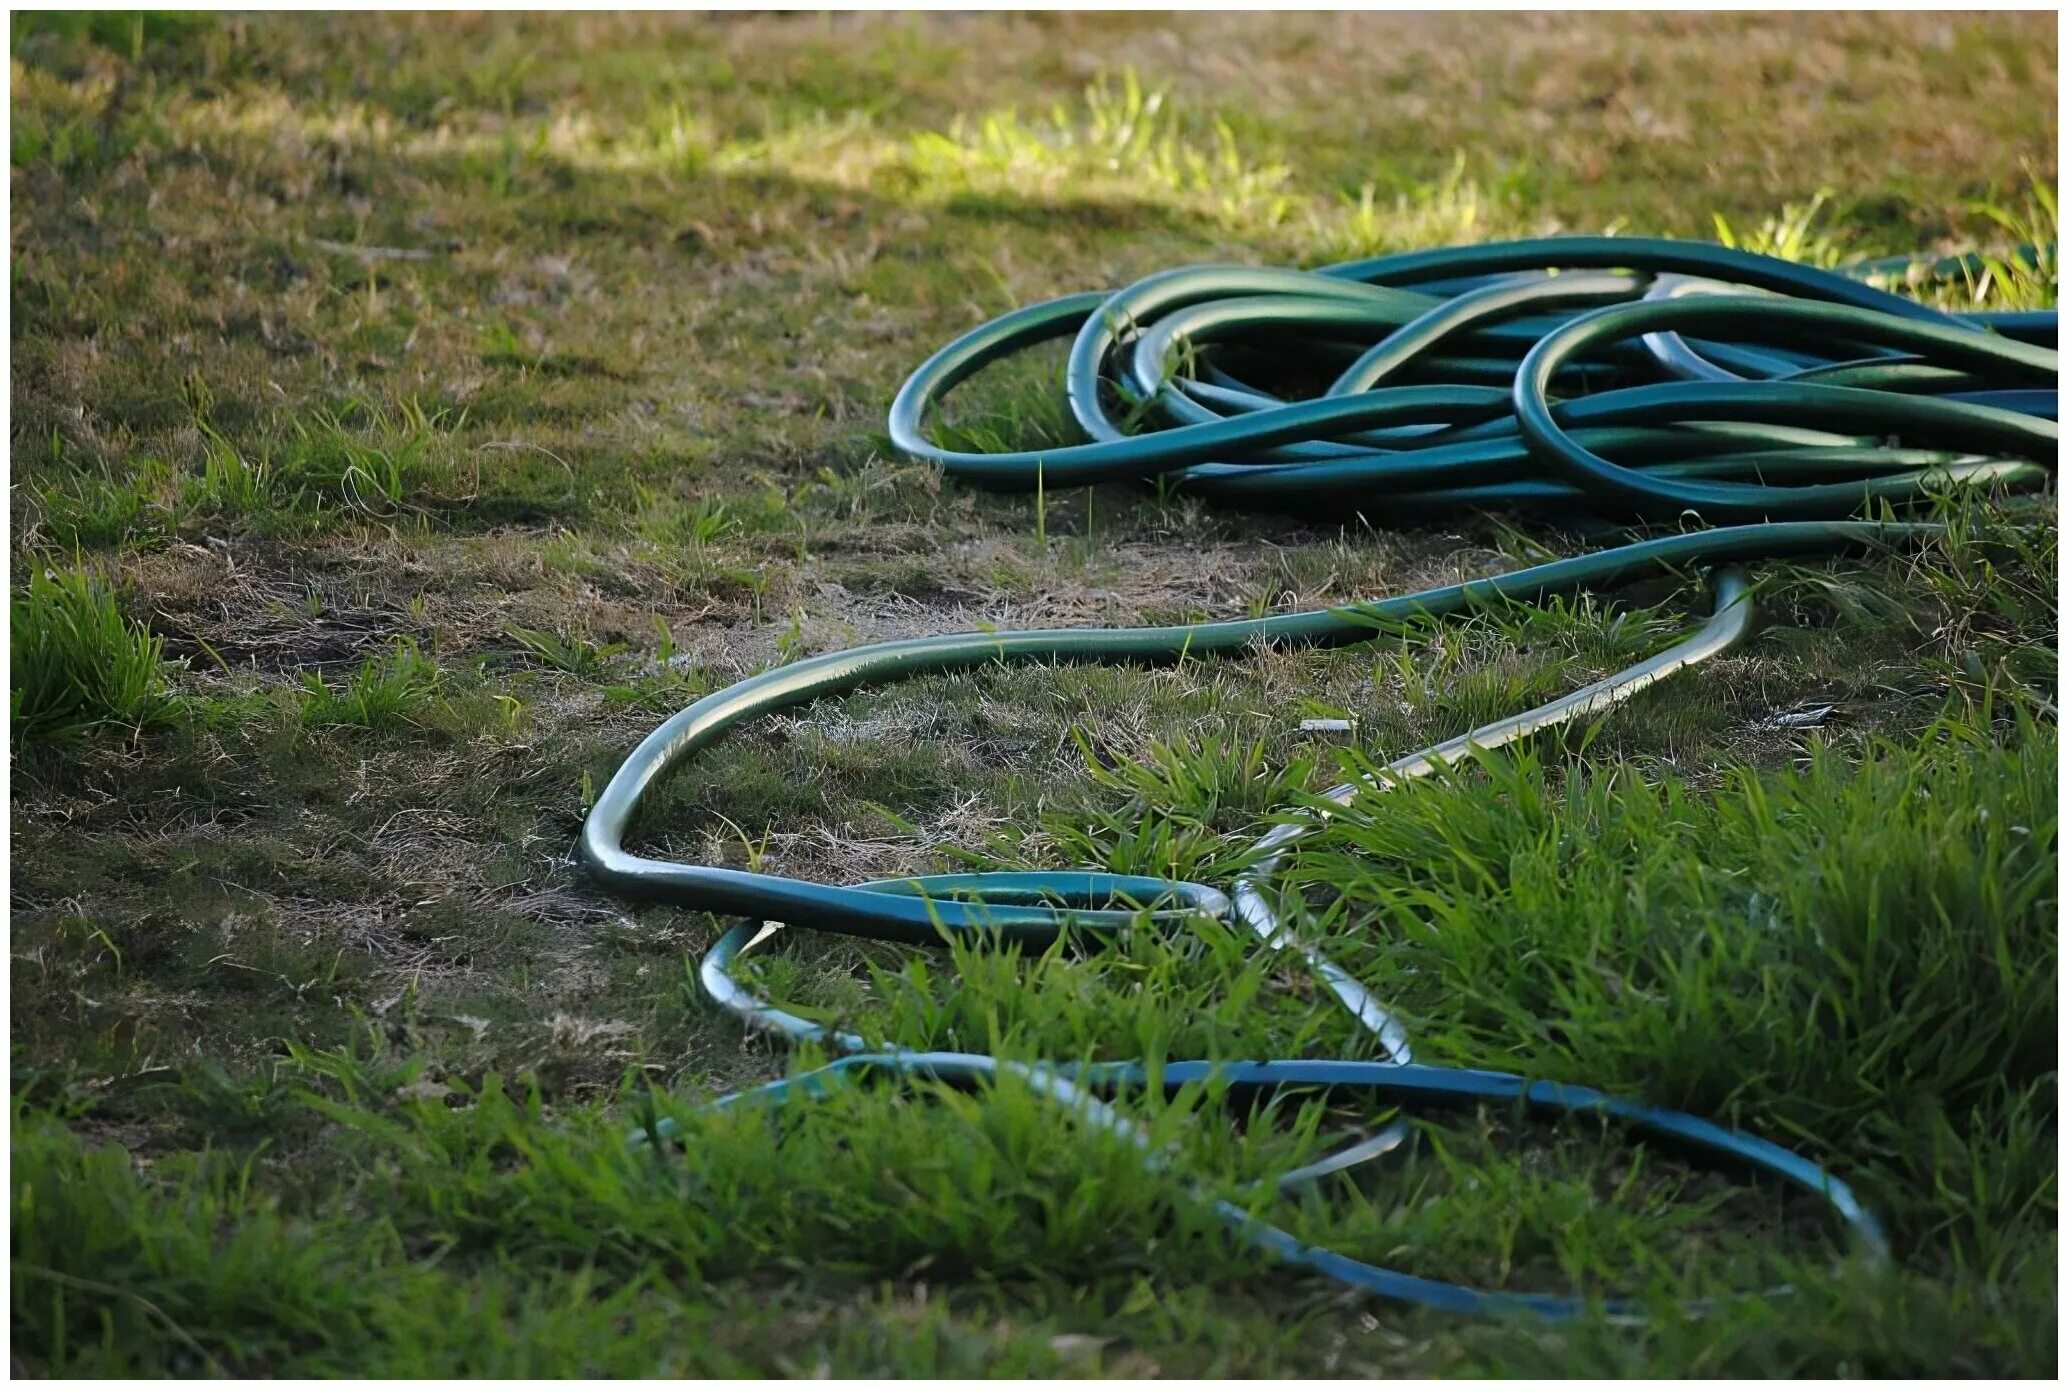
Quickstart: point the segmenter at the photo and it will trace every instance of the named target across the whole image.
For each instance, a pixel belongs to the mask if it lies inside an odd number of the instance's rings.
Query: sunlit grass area
[[[1808,1208],[1588,1125],[1527,1125],[1502,1108],[1417,1115],[1404,1151],[1281,1203],[1270,1180],[1392,1116],[1317,1096],[1247,1115],[1204,1093],[1120,1103],[1177,1156],[1164,1172],[1025,1091],[868,1087],[779,1114],[695,1106],[812,1062],[748,1035],[696,993],[692,963],[728,923],[598,893],[571,853],[589,801],[644,732],[697,697],[779,662],[872,640],[980,627],[1144,623],[1308,608],[1503,571],[1590,543],[1527,517],[1460,516],[1438,529],[1233,513],[1160,488],[978,495],[890,452],[882,420],[902,377],[950,336],[1010,307],[1199,260],[1312,266],[1391,250],[1567,231],[1696,236],[1826,266],[1903,254],[1981,254],[1969,275],[1899,286],[1951,308],[2054,305],[2055,28],[2040,15],[179,16],[20,14],[11,27],[13,1349],[26,1374],[2046,1375],[2056,1370],[2056,562],[2051,498],[1946,504],[1944,540],[1916,553],[1762,569],[1757,640],[1597,721],[1356,804],[1289,865],[1303,932],[1401,1010],[1425,1060],[1580,1082],[1736,1124],[1830,1165],[1888,1226],[1895,1260],[1868,1268]],[[1700,587],[1665,583],[1412,627],[1365,646],[1139,668],[1019,668],[926,678],[764,719],[657,789],[637,834],[654,851],[836,882],[962,868],[1089,866],[1221,883],[1302,796],[1659,651],[1691,622]],[[786,1005],[881,1040],[1044,1059],[1345,1055],[1366,1044],[1305,969],[1207,925],[1094,954],[909,951],[798,932],[743,972]],[[1434,1278],[1639,1298],[1649,1323],[1459,1320],[1365,1299],[1262,1260],[1193,1200],[1189,1182],[1355,1255]],[[992,370],[953,400],[938,433],[977,448],[1069,439],[1055,359]],[[627,1147],[662,1115],[677,1139]]]

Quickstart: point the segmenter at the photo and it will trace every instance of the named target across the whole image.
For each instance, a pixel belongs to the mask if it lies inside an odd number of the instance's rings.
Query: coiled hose
[[[1012,311],[948,344],[915,370],[890,407],[890,436],[898,451],[982,488],[1021,490],[1127,480],[1171,486],[1235,506],[1362,516],[1380,525],[1500,508],[1672,531],[1487,579],[1327,610],[1174,626],[971,633],[874,644],[780,666],[697,701],[652,732],[620,767],[590,811],[580,842],[589,869],[611,890],[739,919],[700,964],[702,987],[748,1025],[845,1054],[827,1067],[715,1102],[717,1106],[816,1095],[866,1072],[979,1084],[1004,1072],[1167,1164],[1142,1131],[1102,1097],[1150,1083],[1140,1063],[1061,1065],[869,1045],[754,996],[732,974],[733,963],[784,924],[924,945],[963,934],[1040,949],[1067,931],[1088,942],[1133,929],[1175,930],[1200,913],[1241,925],[1267,950],[1299,954],[1375,1041],[1383,1060],[1173,1061],[1157,1073],[1166,1092],[1213,1078],[1238,1097],[1288,1088],[1357,1093],[1398,1108],[1500,1101],[1547,1114],[1591,1114],[1818,1194],[1868,1259],[1886,1255],[1883,1233],[1846,1184],[1807,1159],[1760,1138],[1586,1088],[1416,1062],[1403,1022],[1282,921],[1272,877],[1325,812],[1287,819],[1259,841],[1251,867],[1226,888],[1091,871],[952,874],[839,885],[642,857],[624,844],[642,797],[656,781],[751,718],[820,697],[932,673],[1027,661],[1168,662],[1272,644],[1327,645],[1373,640],[1377,626],[1411,617],[1444,617],[1492,599],[1531,601],[1679,567],[1709,570],[1714,616],[1680,644],[1583,690],[1393,762],[1380,779],[1334,787],[1323,800],[1340,805],[1464,756],[1600,710],[1743,639],[1753,624],[1745,562],[1919,544],[1943,528],[1893,517],[1961,489],[2035,489],[2049,482],[2057,450],[2054,313],[1948,314],[1866,282],[1910,267],[1887,261],[1838,274],[1714,245],[1642,238],[1566,237],[1421,251],[1308,271],[1226,265],[1189,267]],[[928,410],[984,366],[1065,336],[1072,340],[1063,389],[1083,444],[999,454],[948,450],[925,433]],[[1301,1241],[1231,1201],[1201,1193],[1246,1241],[1360,1290],[1458,1312],[1521,1309],[1563,1318],[1591,1306],[1578,1297],[1478,1290],[1383,1269]],[[1398,1146],[1398,1124],[1279,1180],[1286,1192]],[[663,1120],[633,1136],[644,1143],[674,1132]]]

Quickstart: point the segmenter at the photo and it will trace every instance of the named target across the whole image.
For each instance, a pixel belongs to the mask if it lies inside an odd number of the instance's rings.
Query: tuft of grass
[[[2058,296],[2058,259],[2059,223],[2057,199],[2052,182],[2035,175],[2030,178],[2021,201],[2014,203],[1979,202],[1975,208],[2011,237],[2015,245],[2028,249],[2028,254],[1980,255],[1980,273],[1969,277],[1963,287],[1970,304],[2025,310],[2055,307]]]
[[[307,726],[349,726],[370,729],[416,724],[415,717],[436,702],[443,676],[439,665],[410,639],[398,639],[391,651],[383,655],[368,655],[357,670],[334,687],[315,671],[303,674],[299,718]]]
[[[186,479],[181,490],[181,507],[204,515],[249,516],[270,505],[268,469],[264,459],[247,458],[213,430],[208,430],[201,474]]]
[[[1724,246],[1829,268],[1854,258],[1845,229],[1831,226],[1824,215],[1835,193],[1831,188],[1821,188],[1806,203],[1785,205],[1778,214],[1765,218],[1755,227],[1740,233],[1721,212],[1713,215],[1715,239]]]
[[[613,658],[625,649],[622,643],[598,645],[588,640],[540,630],[513,627],[506,630],[505,635],[517,643],[527,655],[550,668],[586,679],[597,679],[609,672]]]
[[[294,436],[275,466],[283,486],[308,490],[320,501],[338,502],[355,511],[374,516],[392,516],[430,471],[429,453],[437,430],[445,423],[443,414],[432,415],[406,403],[393,414],[371,403],[355,401],[343,408],[318,412],[311,419],[293,421]]]
[[[1337,207],[1314,209],[1308,217],[1326,260],[1358,259],[1416,247],[1465,243],[1487,238],[1491,229],[1515,225],[1517,196],[1508,179],[1486,181],[1472,176],[1465,153],[1460,149],[1448,170],[1439,178],[1414,181],[1388,195],[1373,181],[1362,182],[1354,196],[1344,192]]]
[[[1327,921],[1361,925],[1340,938],[1344,954],[1384,979],[1435,1053],[1464,1064],[1498,1065],[1567,1080],[1644,1075],[1647,1093],[1664,1102],[1791,1135],[1870,1178],[1882,1205],[1923,1212],[1933,1163],[1906,1143],[1915,1114],[1886,1097],[1929,1092],[1933,1105],[1991,1128],[2051,1071],[2056,999],[2054,737],[2050,727],[2021,715],[2006,747],[1976,728],[1956,705],[1914,743],[1872,740],[1858,750],[1813,749],[1802,767],[1765,775],[1739,771],[1719,793],[1694,798],[1677,779],[1642,779],[1600,762],[1559,780],[1537,756],[1487,757],[1451,778],[1364,797],[1314,836],[1291,878],[1328,894]],[[2052,1200],[2026,1173],[2013,1204]]]
[[[99,731],[119,728],[133,732],[170,722],[176,706],[166,687],[163,639],[124,616],[114,595],[100,579],[83,568],[54,570],[37,567],[10,598],[11,724],[13,741],[71,741]]]

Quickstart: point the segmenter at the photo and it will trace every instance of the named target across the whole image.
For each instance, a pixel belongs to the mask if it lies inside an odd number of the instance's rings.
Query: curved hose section
[[[1264,950],[1298,954],[1357,1023],[1375,1057],[1166,1063],[1163,1089],[1211,1083],[1237,1095],[1288,1089],[1354,1092],[1391,1107],[1501,1103],[1550,1114],[1589,1114],[1818,1194],[1868,1258],[1886,1253],[1880,1229],[1844,1183],[1807,1159],[1759,1138],[1585,1088],[1417,1062],[1403,1020],[1291,928],[1274,877],[1334,807],[1558,724],[1590,716],[1747,638],[1755,619],[1743,563],[1919,544],[1941,532],[1933,523],[1887,516],[1962,488],[2032,488],[2050,481],[2057,442],[2052,314],[1949,315],[1865,283],[1903,272],[1891,261],[1836,274],[1718,246],[1638,238],[1568,237],[1409,253],[1306,272],[1241,266],[1190,267],[1013,311],[950,342],[917,369],[892,403],[889,434],[898,450],[982,487],[1008,489],[1151,479],[1228,502],[1402,521],[1478,508],[1522,508],[1623,524],[1671,520],[1680,530],[1468,583],[1323,610],[1188,625],[968,633],[875,644],[774,668],[700,700],[656,728],[621,765],[586,818],[580,852],[597,879],[616,891],[736,918],[698,968],[704,992],[748,1026],[845,1055],[828,1066],[715,1102],[715,1107],[815,1096],[869,1073],[985,1085],[1008,1073],[1090,1125],[1141,1146],[1152,1167],[1170,1162],[1106,1096],[1151,1084],[1141,1063],[1054,1064],[878,1045],[755,996],[733,967],[786,924],[923,945],[961,934],[1039,949],[1067,932],[1087,947],[1128,929],[1176,930],[1202,914],[1244,927]],[[1406,618],[1444,618],[1490,602],[1530,602],[1664,572],[1708,569],[1716,607],[1707,624],[1667,650],[1568,695],[1393,761],[1374,779],[1334,787],[1260,837],[1228,888],[1088,870],[950,874],[835,885],[650,857],[626,846],[641,801],[661,778],[754,717],[822,697],[940,672],[1022,662],[1164,663],[1273,645],[1329,645],[1376,640]],[[976,454],[932,443],[925,420],[953,388],[1004,357],[1069,337],[1065,395],[1083,444]],[[1384,1269],[1302,1242],[1231,1200],[1194,1188],[1247,1242],[1355,1288],[1452,1311],[1633,1315],[1626,1303],[1468,1288]],[[1288,1192],[1400,1147],[1408,1131],[1401,1121],[1279,1179]],[[634,1142],[676,1132],[662,1120]]]

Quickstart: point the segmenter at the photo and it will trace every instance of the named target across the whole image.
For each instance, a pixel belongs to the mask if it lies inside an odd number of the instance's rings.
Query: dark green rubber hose
[[[599,882],[615,891],[742,920],[707,955],[699,976],[711,998],[750,1025],[848,1054],[831,1065],[717,1103],[781,1102],[877,1073],[978,1085],[1010,1072],[1087,1123],[1144,1146],[1145,1163],[1168,1162],[1105,1097],[1150,1084],[1138,1063],[1067,1066],[868,1045],[754,996],[731,972],[735,960],[783,925],[927,945],[955,933],[1040,947],[1066,932],[1089,944],[1128,930],[1177,930],[1200,913],[1242,925],[1267,949],[1299,952],[1373,1040],[1379,1059],[1167,1063],[1157,1074],[1167,1091],[1212,1077],[1238,1094],[1285,1089],[1358,1093],[1393,1106],[1503,1102],[1551,1114],[1587,1113],[1820,1194],[1868,1258],[1885,1250],[1879,1228],[1840,1179],[1772,1142],[1593,1090],[1415,1061],[1403,1023],[1286,924],[1272,875],[1327,812],[1289,816],[1259,842],[1254,866],[1225,888],[1084,870],[945,875],[839,886],[647,857],[626,847],[646,791],[747,720],[812,699],[932,673],[1019,662],[1167,662],[1242,652],[1257,643],[1324,645],[1374,640],[1404,617],[1453,615],[1490,599],[1533,601],[1669,570],[1710,572],[1715,615],[1682,643],[1600,683],[1394,762],[1379,779],[1332,789],[1321,801],[1338,805],[1562,721],[1586,717],[1745,638],[1752,624],[1743,564],[1921,544],[1941,531],[1923,513],[1948,493],[2047,487],[2058,447],[2054,314],[1952,315],[1873,286],[1905,269],[1887,261],[1836,274],[1715,245],[1639,238],[1569,237],[1430,250],[1307,271],[1233,266],[1188,267],[1010,312],[943,347],[916,370],[893,401],[888,429],[896,449],[977,487],[1020,491],[1103,482],[1156,482],[1234,506],[1397,524],[1479,510],[1521,510],[1621,533],[1623,544],[1487,579],[1322,611],[1163,627],[971,633],[878,644],[783,665],[700,700],[662,724],[632,752],[597,800],[582,831],[582,855]],[[957,452],[931,442],[927,418],[956,386],[1003,358],[1069,337],[1063,393],[1083,443],[1010,453]],[[1200,1193],[1247,1241],[1361,1290],[1460,1312],[1629,1313],[1622,1302],[1475,1290],[1383,1269],[1299,1241],[1224,1198]],[[1398,1146],[1392,1129],[1279,1181],[1290,1190]],[[1252,381],[1317,361],[1332,365],[1327,379]],[[654,1123],[642,1143],[675,1132]]]

